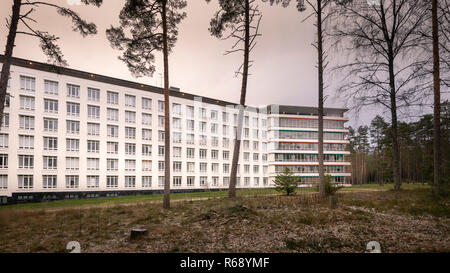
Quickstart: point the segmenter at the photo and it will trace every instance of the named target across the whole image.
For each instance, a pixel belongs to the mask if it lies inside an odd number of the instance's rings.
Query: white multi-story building
[[[0,133],[0,204],[18,202],[162,192],[164,181],[164,112],[163,89],[152,86],[26,60],[14,58],[12,62],[5,112]],[[236,104],[210,98],[195,96],[171,87],[171,188],[174,192],[227,188],[229,183],[234,139],[237,126],[238,110]],[[272,186],[272,180],[283,166],[288,166],[300,177],[305,185],[315,182],[317,176],[317,109],[309,107],[271,105],[260,107],[247,107],[244,115],[237,184],[237,188],[259,188]],[[346,168],[350,163],[346,162],[345,118],[343,114],[347,109],[325,109],[325,167],[338,182],[349,183],[345,177],[350,176]]]

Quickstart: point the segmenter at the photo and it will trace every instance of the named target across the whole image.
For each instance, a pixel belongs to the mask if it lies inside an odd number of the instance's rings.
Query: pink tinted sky
[[[281,104],[311,106],[317,106],[317,74],[316,65],[317,53],[311,45],[315,37],[313,22],[314,17],[302,23],[308,12],[300,14],[295,7],[296,1],[292,0],[291,6],[285,8],[270,5],[261,1],[259,5],[263,14],[260,37],[251,57],[255,61],[248,84],[247,105]],[[188,0],[187,17],[180,25],[178,42],[169,58],[170,66],[170,85],[180,87],[182,91],[198,95],[207,96],[233,102],[239,102],[241,79],[234,77],[234,72],[242,61],[242,56],[237,53],[225,57],[223,53],[234,43],[230,41],[222,41],[210,36],[208,29],[210,20],[217,8],[216,0],[209,4],[202,0]],[[58,42],[71,68],[128,80],[137,81],[161,87],[162,61],[161,54],[156,56],[156,71],[153,77],[133,78],[124,63],[117,59],[121,52],[111,48],[104,32],[111,24],[117,26],[119,12],[123,5],[123,0],[105,0],[101,8],[81,5],[70,6],[88,21],[96,23],[98,30],[98,35],[82,38],[78,33],[73,32],[70,20],[57,15],[54,9],[45,7],[39,9],[32,17],[37,20],[37,29],[62,37]],[[37,39],[18,34],[13,56],[45,62],[46,58],[39,48]],[[324,93],[329,96],[326,102],[326,107],[345,107],[344,103],[336,97],[332,85]],[[0,18],[7,18],[11,12],[12,0],[3,0],[0,12]],[[3,51],[6,42],[7,28],[3,23],[0,28],[0,47]],[[374,115],[370,114],[360,118],[350,115],[353,120],[349,125],[368,122]],[[77,0],[55,0],[58,4],[67,6]]]

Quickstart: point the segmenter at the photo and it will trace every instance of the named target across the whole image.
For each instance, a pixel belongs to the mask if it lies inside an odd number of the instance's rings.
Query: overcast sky
[[[311,45],[315,37],[313,22],[314,17],[302,23],[309,12],[299,13],[295,7],[296,1],[289,7],[271,6],[261,1],[259,5],[263,14],[260,28],[262,33],[250,58],[255,61],[251,68],[246,101],[248,105],[282,104],[308,106],[317,106],[317,72],[316,67],[317,53]],[[217,8],[216,0],[209,4],[202,0],[188,0],[187,17],[180,25],[178,42],[169,58],[170,72],[170,85],[180,88],[184,92],[211,97],[238,103],[240,94],[241,78],[235,78],[234,73],[242,61],[242,55],[238,53],[225,56],[224,52],[234,43],[230,40],[226,41],[215,39],[208,32],[209,22]],[[71,68],[128,80],[136,81],[161,87],[162,63],[162,55],[156,55],[156,71],[153,77],[134,78],[123,62],[116,58],[122,53],[111,48],[104,32],[111,25],[118,26],[118,15],[123,5],[124,0],[104,0],[104,4],[99,8],[74,4],[78,0],[53,0],[62,5],[69,5],[85,19],[96,24],[98,29],[98,35],[84,38],[73,30],[70,19],[57,15],[54,9],[43,7],[34,13],[37,29],[55,34],[61,38],[58,42]],[[38,61],[45,62],[46,58],[39,48],[37,39],[18,34],[13,56]],[[325,107],[344,107],[345,103],[336,96],[332,85],[324,91],[329,97],[325,103]],[[376,110],[368,110],[358,118],[351,114],[347,115],[353,120],[346,125],[356,125],[369,122],[375,115]],[[2,7],[0,11],[0,18],[7,18],[11,12],[12,0],[2,0]],[[2,24],[0,30],[0,50],[4,50],[7,34],[6,24]]]

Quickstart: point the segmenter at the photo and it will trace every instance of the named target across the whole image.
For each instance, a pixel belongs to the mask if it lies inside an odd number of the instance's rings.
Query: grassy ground
[[[65,208],[82,207],[105,206],[112,206],[122,204],[133,204],[162,201],[164,195],[160,194],[151,194],[149,195],[125,196],[118,197],[104,198],[81,199],[77,200],[67,200],[33,203],[18,204],[12,205],[0,206],[0,210],[23,209],[50,209]],[[227,196],[227,191],[223,190],[224,191],[213,191],[171,194],[171,200],[192,200],[208,198],[218,198]],[[371,190],[369,189],[384,190],[393,189],[393,184],[385,184],[384,186],[380,186],[377,184],[366,184],[364,185],[354,185],[350,187],[346,187],[341,191],[363,190]],[[249,196],[260,195],[279,194],[273,189],[250,189],[246,190],[237,190],[237,196]],[[419,184],[405,184],[402,186],[404,189],[427,188],[430,186]],[[298,192],[311,192],[315,191],[315,188],[299,188]]]
[[[450,201],[448,197],[439,199],[433,198],[429,187],[407,185],[399,192],[391,191],[388,184],[383,191],[356,188],[346,189],[339,194],[339,207],[330,210],[328,200],[320,200],[314,192],[304,191],[290,197],[273,194],[269,191],[264,194],[242,193],[235,201],[224,198],[211,198],[207,200],[184,200],[173,202],[170,210],[163,210],[158,202],[136,202],[97,207],[85,207],[53,209],[0,209],[0,252],[66,252],[65,247],[68,241],[80,241],[82,252],[365,252],[368,241],[379,241],[382,252],[450,252]],[[149,229],[148,235],[136,241],[129,241],[129,230],[136,227]]]

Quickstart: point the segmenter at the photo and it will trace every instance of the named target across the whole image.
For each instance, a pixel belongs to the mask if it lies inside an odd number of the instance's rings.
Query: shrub
[[[333,180],[332,176],[328,173],[326,174],[325,175],[325,180],[324,178],[325,184],[325,194],[328,195],[333,195],[340,189],[344,187],[337,184],[338,183],[332,182]],[[319,185],[317,185],[317,191],[319,191]]]
[[[277,175],[274,182],[275,186],[275,190],[279,192],[285,192],[287,196],[288,195],[293,194],[297,188],[299,183],[302,180],[298,177],[294,176],[289,168],[285,167],[283,171]]]

